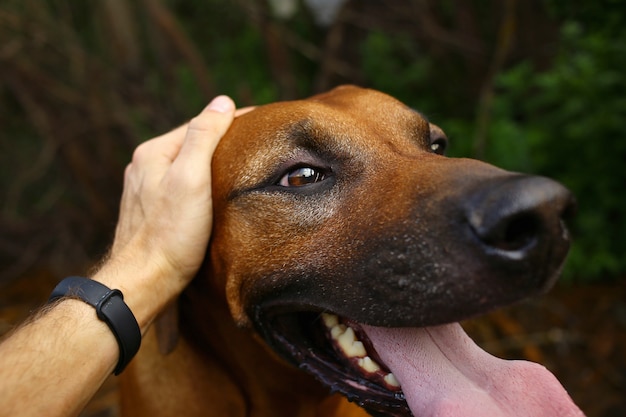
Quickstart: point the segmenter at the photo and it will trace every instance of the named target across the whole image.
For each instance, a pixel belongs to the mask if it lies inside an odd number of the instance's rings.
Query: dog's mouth
[[[295,364],[313,375],[334,392],[339,392],[352,401],[367,409],[372,415],[397,416],[412,416],[399,382],[382,361],[364,330],[359,324],[330,313],[311,313],[282,314],[274,318],[270,326],[263,329],[266,337],[272,346]]]
[[[363,407],[374,416],[503,416],[583,416],[554,376],[542,366],[524,361],[509,361],[496,358],[482,350],[467,336],[458,323],[422,328],[384,328],[359,324],[330,313],[309,313],[279,314],[260,327],[266,339],[272,347],[296,365],[310,373],[334,392],[338,392]]]

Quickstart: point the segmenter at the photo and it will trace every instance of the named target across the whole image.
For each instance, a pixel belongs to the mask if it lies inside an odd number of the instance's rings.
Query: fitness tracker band
[[[123,300],[123,294],[118,289],[110,289],[106,286],[96,281],[81,277],[68,277],[61,281],[54,289],[49,299],[48,303],[64,297],[79,299],[94,307],[98,318],[106,323],[114,335],[118,343],[120,352],[118,363],[114,371],[115,376],[121,373],[140,348],[141,340],[141,334],[139,326],[132,312]]]

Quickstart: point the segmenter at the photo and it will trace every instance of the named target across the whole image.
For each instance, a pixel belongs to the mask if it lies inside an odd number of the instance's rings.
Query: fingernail
[[[207,109],[222,113],[232,112],[235,108],[234,104],[228,96],[222,95],[216,97],[211,101],[207,107]]]

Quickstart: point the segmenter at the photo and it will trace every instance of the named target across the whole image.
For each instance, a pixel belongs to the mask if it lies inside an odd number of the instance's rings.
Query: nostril
[[[569,221],[573,219],[577,213],[578,207],[576,199],[573,195],[569,195],[561,210],[560,215],[561,220],[565,221]]]
[[[525,213],[518,213],[509,217],[501,218],[500,221],[490,227],[476,231],[479,238],[486,244],[494,248],[506,251],[516,251],[524,249],[535,243],[539,234],[541,233],[542,225],[541,219],[535,214],[531,212]]]

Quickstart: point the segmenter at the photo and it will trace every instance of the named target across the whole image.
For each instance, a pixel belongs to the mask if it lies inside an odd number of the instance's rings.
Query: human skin
[[[126,170],[118,224],[110,253],[91,278],[123,292],[125,301],[136,317],[143,335],[160,312],[180,294],[196,273],[204,257],[212,227],[211,174],[210,163],[213,152],[235,116],[247,110],[236,110],[232,99],[220,95],[190,122],[168,133],[143,143],[136,149]],[[104,322],[98,320],[94,308],[79,300],[65,298],[41,310],[10,334],[0,345],[0,416],[77,416],[118,363],[119,348],[114,335]]]

